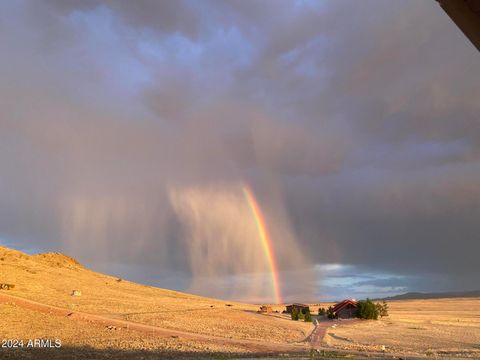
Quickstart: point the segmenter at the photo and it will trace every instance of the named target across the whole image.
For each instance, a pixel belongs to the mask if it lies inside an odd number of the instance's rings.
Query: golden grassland
[[[287,315],[277,314],[257,314],[258,305],[240,303],[202,297],[138,284],[94,272],[84,268],[74,260],[61,254],[51,254],[29,255],[0,246],[0,283],[14,284],[15,288],[4,293],[45,304],[82,312],[107,316],[112,318],[132,321],[164,328],[214,336],[229,339],[264,340],[267,333],[270,343],[302,343],[313,329],[313,325],[309,323],[289,321]],[[50,337],[55,333],[61,334],[66,341],[71,340],[72,344],[81,341],[82,337],[75,334],[80,327],[87,343],[98,336],[94,327],[75,324],[69,320],[51,317],[31,311],[0,304],[0,316],[8,318],[9,325],[0,325],[1,335],[5,338],[19,337],[23,333],[23,339],[42,335]],[[125,342],[130,335],[118,335],[112,336],[111,331],[108,336],[98,337],[105,344],[116,346],[116,337],[121,337]],[[81,296],[71,296],[73,289],[81,291]],[[154,346],[166,346],[162,340]],[[137,346],[133,336],[133,341],[129,346]],[[36,327],[29,327],[34,322]]]
[[[347,321],[337,321],[337,326],[329,329],[324,340],[328,345],[345,349],[357,350],[378,351],[384,346],[387,352],[415,354],[421,354],[429,356],[462,356],[480,358],[480,298],[462,298],[458,299],[404,300],[389,301],[389,316],[377,321],[356,321],[352,323]]]
[[[25,343],[30,339],[60,339],[63,347],[72,347],[77,348],[90,347],[100,350],[116,349],[121,350],[156,350],[160,349],[169,351],[190,352],[228,352],[245,351],[243,347],[228,346],[196,340],[177,337],[160,337],[153,334],[124,329],[118,330],[110,330],[104,327],[86,322],[78,322],[65,317],[58,317],[28,309],[21,308],[10,304],[0,304],[0,313],[2,320],[0,324],[1,339],[22,339]],[[1,349],[0,354],[7,351],[7,349]]]

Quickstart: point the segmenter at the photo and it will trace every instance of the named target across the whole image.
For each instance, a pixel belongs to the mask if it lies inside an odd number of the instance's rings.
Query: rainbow
[[[278,304],[282,303],[279,278],[278,275],[278,269],[274,252],[272,240],[269,234],[267,225],[264,216],[258,203],[251,189],[247,185],[243,185],[242,188],[243,192],[251,210],[254,218],[265,255],[271,271],[272,285],[272,289],[275,302]]]

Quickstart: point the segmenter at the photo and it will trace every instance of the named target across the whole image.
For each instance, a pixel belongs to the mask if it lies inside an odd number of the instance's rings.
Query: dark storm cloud
[[[453,286],[475,287],[478,272],[480,196],[476,180],[480,174],[480,56],[434,1],[331,1],[53,1],[2,3],[0,31],[0,237],[10,244],[54,250],[64,246],[85,261],[126,264],[141,261],[181,273],[189,269],[179,240],[184,234],[168,202],[167,187],[248,179],[268,206],[268,197],[261,192],[273,183],[282,189],[299,244],[317,263],[341,263],[375,267],[377,271],[444,275]],[[71,222],[86,212],[99,221],[89,224],[104,241],[78,242],[77,237],[95,237]],[[111,208],[118,209],[107,217],[106,210]]]
[[[111,10],[115,16],[119,17],[128,25],[142,29],[148,29],[160,32],[180,32],[188,36],[195,37],[198,33],[200,25],[198,16],[192,2],[181,0],[176,1],[154,0],[139,0],[134,2],[125,0],[115,1],[89,0],[84,1],[80,0],[46,0],[42,6],[47,6],[64,14],[68,14],[77,11],[81,12],[86,11],[91,11],[99,7],[105,7]]]

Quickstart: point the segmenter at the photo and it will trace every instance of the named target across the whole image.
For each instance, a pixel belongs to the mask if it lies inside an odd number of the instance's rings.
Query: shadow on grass
[[[191,359],[208,360],[212,359],[225,360],[241,359],[284,360],[288,359],[303,360],[317,360],[346,359],[369,360],[380,360],[387,359],[404,360],[406,357],[389,354],[367,353],[356,351],[351,352],[342,350],[313,350],[313,349],[291,353],[232,353],[210,352],[191,352],[159,350],[124,350],[111,348],[107,349],[99,349],[88,346],[63,346],[62,348],[56,349],[29,348],[9,349],[0,348],[0,360],[18,359],[47,360],[78,360],[93,359],[97,360],[109,359],[130,360],[185,359]],[[416,357],[408,356],[409,360],[424,360],[426,356]]]
[[[223,360],[232,359],[266,358],[275,359],[308,359],[309,352],[288,353],[284,354],[260,353],[251,354],[247,353],[230,353],[208,352],[191,352],[159,350],[126,350],[110,348],[108,349],[99,349],[87,346],[63,346],[57,349],[51,348],[34,348],[0,349],[0,359],[12,359],[65,360],[102,359],[133,359],[137,360],[170,359],[219,359]]]

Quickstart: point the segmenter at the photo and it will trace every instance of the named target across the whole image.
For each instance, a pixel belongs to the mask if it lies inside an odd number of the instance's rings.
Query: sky
[[[0,244],[28,251],[60,251],[74,257],[90,268],[148,284],[222,298],[249,301],[272,301],[270,268],[262,252],[252,215],[242,197],[241,188],[248,185],[259,203],[270,235],[284,301],[386,296],[409,291],[478,290],[480,240],[480,55],[434,0],[343,0],[327,1],[275,0],[133,1],[70,0],[16,1],[0,2]]]

